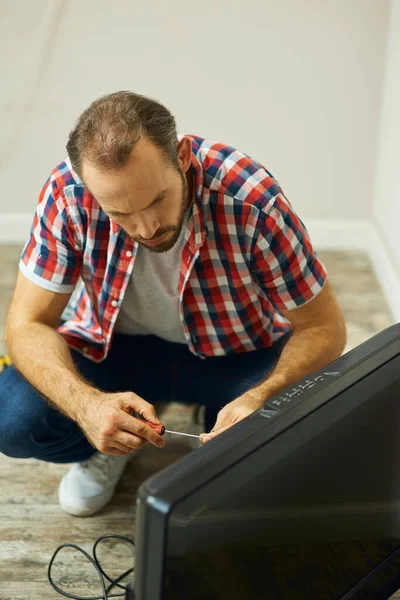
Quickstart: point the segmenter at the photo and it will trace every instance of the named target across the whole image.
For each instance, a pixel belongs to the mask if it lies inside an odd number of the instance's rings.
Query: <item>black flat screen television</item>
[[[270,399],[265,406],[217,438],[145,481],[138,492],[137,503],[136,559],[134,586],[127,597],[137,600],[367,600],[388,598],[400,585],[400,376],[400,327],[399,323],[385,330],[330,364],[320,372],[312,374]]]

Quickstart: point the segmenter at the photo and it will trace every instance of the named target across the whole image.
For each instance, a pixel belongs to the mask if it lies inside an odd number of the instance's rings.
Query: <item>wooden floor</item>
[[[50,586],[47,580],[47,567],[53,553],[60,544],[75,543],[91,554],[93,544],[98,537],[109,532],[135,537],[135,494],[141,483],[151,475],[170,463],[178,460],[190,450],[183,442],[170,442],[163,452],[149,446],[133,459],[126,469],[111,503],[96,516],[84,519],[75,518],[64,513],[58,506],[57,497],[58,481],[69,466],[49,464],[34,460],[16,460],[0,455],[0,600],[45,600],[61,598]],[[346,319],[348,331],[347,351],[391,324],[388,309],[366,256],[356,252],[320,252]],[[64,549],[54,569],[54,580],[64,584],[64,589],[70,593],[84,595],[102,594],[92,569],[81,554]],[[14,283],[20,251],[19,247],[0,247],[0,352],[4,351],[3,338],[4,322]],[[125,546],[114,543],[99,551],[100,559],[104,557],[103,568],[115,577],[133,565]],[[191,416],[191,408],[171,404],[163,419],[167,424],[184,429]],[[400,593],[392,597],[400,600]]]

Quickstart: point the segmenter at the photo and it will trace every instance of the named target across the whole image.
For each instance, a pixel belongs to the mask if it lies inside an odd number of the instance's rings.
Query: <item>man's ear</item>
[[[181,168],[185,174],[191,165],[192,147],[191,139],[186,136],[180,140],[178,147],[178,161]]]

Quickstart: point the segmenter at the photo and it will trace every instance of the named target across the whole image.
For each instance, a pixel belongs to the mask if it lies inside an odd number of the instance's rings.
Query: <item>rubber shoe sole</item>
[[[96,513],[109,503],[115,492],[118,483],[127,464],[132,459],[133,453],[123,457],[115,457],[96,452],[88,461],[73,464],[65,475],[61,479],[58,492],[58,496],[60,507],[69,514],[80,517],[90,516]]]
[[[78,517],[85,517],[93,515],[98,512],[110,502],[115,492],[116,485],[112,488],[107,489],[101,494],[91,499],[90,506],[85,505],[67,492],[66,486],[65,475],[61,480],[59,488],[59,504],[63,511],[71,515]]]

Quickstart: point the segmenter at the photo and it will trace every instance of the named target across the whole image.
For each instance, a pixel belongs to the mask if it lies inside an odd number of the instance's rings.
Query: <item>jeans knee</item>
[[[14,368],[10,366],[0,378],[0,452],[10,457],[19,458],[32,458],[54,462],[73,462],[81,460],[86,460],[86,456],[91,447],[80,428],[70,419],[49,405],[40,395]]]
[[[31,436],[31,432],[35,425],[43,416],[43,403],[36,391],[21,375],[12,365],[0,377],[0,452],[10,457],[21,458],[29,458],[33,455],[30,440]]]

